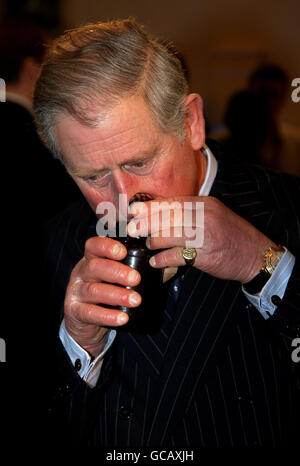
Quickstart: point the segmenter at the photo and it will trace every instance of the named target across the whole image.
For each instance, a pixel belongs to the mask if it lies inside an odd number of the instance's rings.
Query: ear
[[[203,115],[203,102],[201,97],[197,94],[193,93],[188,95],[185,100],[184,105],[185,110],[186,108],[186,126],[187,136],[189,139],[192,146],[193,150],[198,150],[202,148],[205,142],[205,123]]]

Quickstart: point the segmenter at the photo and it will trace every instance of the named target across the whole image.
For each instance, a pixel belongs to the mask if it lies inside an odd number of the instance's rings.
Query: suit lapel
[[[239,161],[232,161],[232,164],[224,163],[221,158],[218,162],[218,172],[210,194],[220,200],[229,208],[250,222],[261,231],[270,236],[277,231],[279,236],[283,225],[283,220],[286,216],[288,201],[283,195],[276,197],[276,211],[274,201],[274,189],[270,174],[261,167],[255,167],[247,164],[243,164]],[[273,210],[269,209],[271,205]]]
[[[181,419],[188,406],[194,391],[203,378],[217,356],[217,349],[224,348],[224,342],[230,338],[230,333],[236,326],[239,316],[241,302],[246,305],[246,300],[241,292],[239,283],[230,282],[216,279],[191,267],[187,273],[178,305],[179,309],[166,353],[159,381],[161,389],[156,400],[156,409],[153,417],[149,423],[149,444],[161,444],[168,435],[169,429]]]
[[[163,286],[162,298],[157,301],[162,303],[162,307],[152,311],[159,316],[157,327],[152,331],[145,330],[139,333],[124,329],[119,329],[119,341],[124,347],[129,358],[138,362],[149,375],[156,378],[160,376],[161,371],[170,335],[172,331],[176,309],[176,306],[170,292],[170,288],[171,282]],[[170,282],[176,278],[175,276]]]

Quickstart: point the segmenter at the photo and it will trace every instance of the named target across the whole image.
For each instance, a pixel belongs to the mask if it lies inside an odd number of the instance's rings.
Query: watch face
[[[282,252],[278,252],[270,248],[265,254],[264,259],[265,257],[265,269],[271,274],[273,273],[283,253]]]

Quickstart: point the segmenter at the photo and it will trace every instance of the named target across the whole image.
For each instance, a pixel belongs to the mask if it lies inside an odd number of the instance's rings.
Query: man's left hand
[[[150,250],[163,249],[152,258],[150,262],[153,267],[161,268],[186,265],[182,254],[183,248],[192,247],[196,249],[197,255],[193,266],[211,275],[222,279],[233,280],[245,283],[251,280],[259,272],[263,265],[263,256],[266,248],[277,245],[247,221],[232,211],[216,198],[208,196],[200,197],[180,197],[169,199],[162,199],[141,203],[134,203],[131,207],[131,212],[134,217],[128,224],[128,235],[133,236],[148,236],[146,243]]]

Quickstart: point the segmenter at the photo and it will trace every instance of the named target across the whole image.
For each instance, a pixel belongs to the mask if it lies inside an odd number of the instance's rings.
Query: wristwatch
[[[263,288],[272,275],[276,268],[281,258],[285,252],[284,248],[280,246],[276,247],[269,247],[265,252],[263,257],[264,259],[264,266],[256,276],[251,280],[243,285],[244,290],[250,294],[258,294]]]

